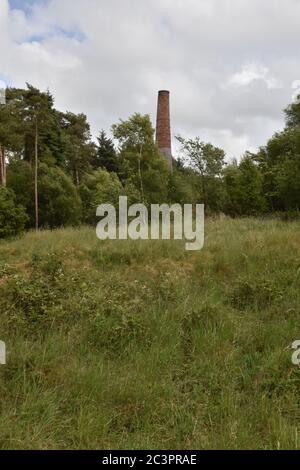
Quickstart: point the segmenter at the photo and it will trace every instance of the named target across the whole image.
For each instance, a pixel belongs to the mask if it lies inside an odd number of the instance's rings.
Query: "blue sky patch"
[[[14,9],[19,9],[25,11],[25,12],[29,12],[31,8],[34,4],[40,4],[47,3],[48,0],[9,0],[10,7]]]
[[[57,27],[53,27],[50,32],[44,35],[37,35],[27,38],[27,42],[41,42],[49,37],[53,37],[58,36],[76,40],[79,42],[82,42],[86,39],[86,35],[79,30],[66,30],[62,28]],[[14,9],[18,9],[24,11],[26,15],[30,15],[33,6],[40,4],[46,4],[49,0],[9,0],[10,7]]]
[[[46,39],[53,37],[65,37],[71,39],[73,39],[79,42],[83,42],[86,38],[85,34],[78,30],[78,31],[65,30],[61,28],[55,27],[51,30],[51,31],[44,35],[38,35],[32,36],[27,39],[27,42],[41,42]]]

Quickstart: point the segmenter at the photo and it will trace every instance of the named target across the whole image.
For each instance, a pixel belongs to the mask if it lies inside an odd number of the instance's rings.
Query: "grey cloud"
[[[21,85],[28,81],[43,88],[49,87],[55,96],[58,108],[86,112],[95,134],[102,127],[109,129],[111,124],[119,118],[125,118],[134,111],[149,113],[155,120],[156,94],[159,88],[171,89],[172,127],[174,133],[197,135],[225,148],[229,156],[239,156],[248,148],[252,150],[263,144],[272,133],[283,126],[283,109],[290,101],[294,92],[291,84],[300,77],[298,54],[298,32],[300,20],[300,2],[294,0],[249,0],[153,0],[149,2],[134,0],[50,0],[44,5],[36,5],[31,15],[8,11],[8,0],[1,0],[0,7],[1,44],[0,52],[3,59],[0,74],[10,77],[13,84]],[[228,85],[233,77],[241,73],[249,64],[266,71],[266,76],[257,77],[245,84]],[[82,41],[56,34],[59,29],[70,32],[81,31],[86,39]],[[38,43],[29,42],[34,34],[45,38]]]

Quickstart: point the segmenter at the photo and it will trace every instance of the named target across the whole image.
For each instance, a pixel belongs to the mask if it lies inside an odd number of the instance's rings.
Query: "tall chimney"
[[[170,114],[170,91],[161,90],[158,94],[157,121],[156,132],[156,142],[160,152],[166,159],[169,165],[170,169],[172,169],[172,154],[171,137]]]

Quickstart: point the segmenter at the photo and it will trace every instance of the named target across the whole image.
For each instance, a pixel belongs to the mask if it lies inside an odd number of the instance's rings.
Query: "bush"
[[[34,227],[34,203],[33,174],[32,168],[28,162],[21,160],[17,158],[13,158],[10,162],[7,169],[7,187],[11,189],[14,192],[17,204],[21,204],[25,208],[28,215],[28,227]]]
[[[259,310],[265,309],[275,302],[280,302],[283,297],[283,292],[270,280],[258,280],[250,282],[248,279],[239,279],[235,285],[231,294],[231,304],[236,308],[240,310],[245,310],[253,308],[257,308]]]
[[[23,231],[27,220],[25,209],[22,205],[18,205],[16,202],[14,192],[4,187],[0,187],[0,238],[4,238],[16,235]]]
[[[69,176],[56,166],[49,166],[44,163],[40,163],[38,173],[39,213],[39,219],[40,227],[53,228],[78,224],[81,219],[81,202],[75,186]],[[28,163],[20,160],[15,160],[8,166],[8,186],[14,190],[18,202],[25,206],[29,219],[29,227],[34,227],[35,223],[33,177],[32,169]]]
[[[117,208],[119,201],[119,197],[124,191],[118,177],[115,173],[109,173],[105,170],[100,169],[90,174],[86,174],[82,181],[79,190],[83,205],[83,221],[94,226],[97,220],[96,215],[97,207],[102,204],[112,204]]]
[[[50,167],[44,164],[40,164],[39,173],[39,199],[40,221],[41,226],[53,228],[64,226],[77,225],[81,219],[81,201],[75,186],[69,176],[66,175],[62,170],[57,167]]]

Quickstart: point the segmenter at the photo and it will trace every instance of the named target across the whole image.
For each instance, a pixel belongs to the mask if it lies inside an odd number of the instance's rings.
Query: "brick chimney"
[[[171,170],[172,170],[172,154],[171,137],[170,114],[170,92],[163,90],[159,91],[158,98],[157,117],[156,136],[156,142],[161,154],[164,156],[168,163]]]

